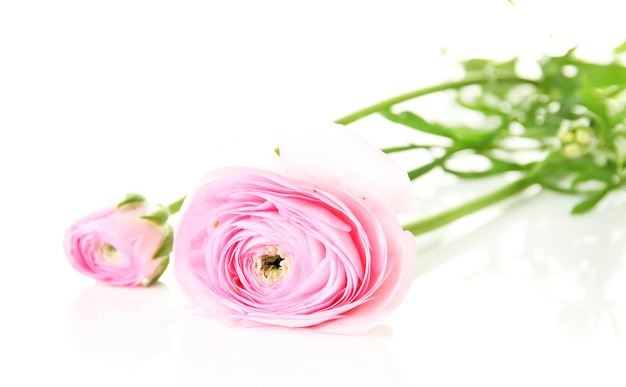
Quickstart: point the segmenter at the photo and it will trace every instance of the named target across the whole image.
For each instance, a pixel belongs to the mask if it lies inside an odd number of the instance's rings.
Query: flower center
[[[121,263],[123,260],[122,254],[114,247],[107,243],[103,243],[98,249],[98,255],[101,261],[107,263],[114,264]]]
[[[269,253],[260,255],[257,256],[255,262],[255,270],[257,274],[264,282],[272,284],[285,277],[288,271],[287,260],[279,253],[277,248],[271,248]]]

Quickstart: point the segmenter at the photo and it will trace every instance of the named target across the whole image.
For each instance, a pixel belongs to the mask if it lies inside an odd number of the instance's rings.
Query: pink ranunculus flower
[[[148,286],[158,279],[168,265],[169,255],[167,248],[167,240],[171,235],[171,228],[168,224],[159,225],[140,217],[148,215],[148,205],[144,202],[136,202],[123,205],[118,208],[110,207],[91,214],[75,222],[65,233],[64,242],[65,253],[71,265],[78,271],[85,275],[108,284],[119,286]]]
[[[416,243],[413,234],[403,231],[395,213],[412,208],[412,195],[408,175],[389,157],[342,126],[334,125],[281,134],[280,155],[269,161],[270,169],[251,167],[228,167],[214,170],[205,177],[186,201],[174,241],[175,276],[195,306],[205,313],[231,325],[252,326],[268,324],[289,327],[306,327],[332,333],[361,333],[380,323],[404,298],[413,279],[416,262]]]

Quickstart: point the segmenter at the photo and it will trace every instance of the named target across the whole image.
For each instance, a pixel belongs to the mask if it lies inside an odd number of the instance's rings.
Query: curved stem
[[[440,145],[421,145],[409,144],[411,145],[398,146],[394,147],[382,148],[381,149],[382,152],[388,154],[400,152],[417,149],[424,149],[429,150],[433,148],[444,148],[444,146]]]
[[[525,177],[486,195],[472,200],[461,205],[438,214],[419,220],[410,222],[403,225],[404,229],[411,232],[415,235],[423,234],[450,223],[460,218],[480,210],[500,201],[510,197],[521,192],[535,183],[530,177]]]
[[[533,80],[512,76],[504,76],[502,77],[486,77],[468,78],[460,81],[450,82],[409,92],[380,102],[350,114],[335,120],[335,123],[346,125],[372,114],[401,102],[403,102],[414,98],[441,91],[461,88],[467,86],[477,84],[482,84],[492,82],[500,82],[527,83],[536,84],[537,82]]]
[[[184,196],[177,200],[178,201],[173,202],[167,206],[167,209],[170,215],[173,215],[177,213],[180,209],[186,197],[187,196]]]

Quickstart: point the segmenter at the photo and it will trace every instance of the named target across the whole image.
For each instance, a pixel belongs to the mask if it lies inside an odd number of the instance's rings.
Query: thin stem
[[[409,171],[408,174],[410,180],[414,180],[429,172],[436,167],[443,167],[445,171],[445,161],[455,154],[457,152],[464,149],[454,147],[450,147],[452,148],[447,148],[445,154],[439,158],[435,158],[432,162],[427,164],[423,166]]]
[[[173,215],[177,213],[180,209],[186,197],[184,196],[172,203],[167,206],[167,209],[170,215]]]
[[[526,189],[535,183],[531,178],[525,177],[486,195],[472,200],[459,206],[421,220],[413,221],[403,225],[403,228],[411,232],[415,235],[423,234],[448,224],[460,218],[480,210],[500,201],[510,197]]]
[[[446,83],[409,92],[380,102],[350,114],[336,120],[335,123],[346,125],[372,114],[401,102],[403,102],[414,98],[441,91],[461,88],[467,86],[477,84],[482,84],[492,82],[500,82],[527,83],[536,84],[536,81],[513,76],[505,76],[501,77],[487,77],[469,78],[464,80]]]
[[[439,145],[429,144],[431,145],[426,144],[422,145],[411,144],[409,145],[399,146],[393,147],[383,148],[380,150],[384,153],[388,154],[418,149],[423,149],[430,150],[434,148],[446,148],[446,146],[444,145]]]

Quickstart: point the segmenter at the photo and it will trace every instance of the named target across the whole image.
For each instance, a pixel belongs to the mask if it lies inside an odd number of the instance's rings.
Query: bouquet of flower
[[[172,253],[176,279],[200,313],[236,326],[278,325],[338,333],[362,333],[379,323],[402,301],[411,284],[417,261],[416,237],[520,193],[532,186],[581,197],[571,212],[576,215],[591,211],[604,197],[626,185],[626,67],[620,62],[626,43],[615,49],[612,62],[596,63],[579,58],[574,49],[561,56],[548,56],[535,63],[525,63],[517,58],[502,62],[483,59],[463,60],[464,78],[391,98],[326,124],[292,128],[282,132],[277,149],[259,153],[253,166],[223,166],[209,172],[187,196],[169,205],[152,205],[139,194],[129,194],[122,202],[78,220],[65,234],[65,250],[71,265],[83,274],[115,286],[150,286],[166,269]],[[414,207],[411,182],[437,169],[466,180],[511,173],[516,179],[492,192],[435,215],[401,224],[397,215]],[[428,135],[429,141],[403,144],[380,150],[344,126],[375,113],[395,124]],[[479,118],[471,125],[454,125],[425,118],[423,112],[405,109],[405,102],[435,93],[447,93],[452,107]],[[430,161],[407,172],[392,159],[399,152],[422,152]],[[168,223],[169,217],[181,211],[176,228]]]

